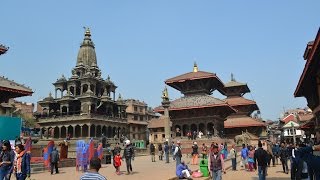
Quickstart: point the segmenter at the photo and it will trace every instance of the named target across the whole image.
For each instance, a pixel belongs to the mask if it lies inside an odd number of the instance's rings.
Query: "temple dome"
[[[88,27],[86,30],[84,39],[80,47],[77,58],[77,66],[83,65],[86,66],[97,66],[97,61],[96,56],[94,43],[92,42],[91,37],[90,29]]]

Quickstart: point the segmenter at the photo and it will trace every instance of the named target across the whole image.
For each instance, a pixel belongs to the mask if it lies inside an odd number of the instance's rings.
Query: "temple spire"
[[[236,81],[233,73],[231,73],[231,81]]]
[[[169,97],[167,88],[166,85],[162,93],[162,97],[163,101],[169,101]]]
[[[198,67],[196,62],[194,62],[193,72],[198,72]]]

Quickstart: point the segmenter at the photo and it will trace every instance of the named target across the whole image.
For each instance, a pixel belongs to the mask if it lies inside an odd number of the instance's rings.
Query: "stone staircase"
[[[43,162],[36,162],[38,163],[33,163],[29,166],[31,166],[31,174],[41,173],[45,171],[46,169]]]

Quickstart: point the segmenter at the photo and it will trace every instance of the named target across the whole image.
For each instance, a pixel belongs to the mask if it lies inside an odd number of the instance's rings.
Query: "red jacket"
[[[120,155],[116,155],[114,158],[114,166],[117,167],[121,166],[121,156]]]

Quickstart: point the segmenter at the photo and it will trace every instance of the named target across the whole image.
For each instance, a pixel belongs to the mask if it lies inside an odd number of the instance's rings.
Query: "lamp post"
[[[293,140],[294,146],[296,143],[296,138],[294,129],[294,125],[292,121],[291,124],[293,135]]]

